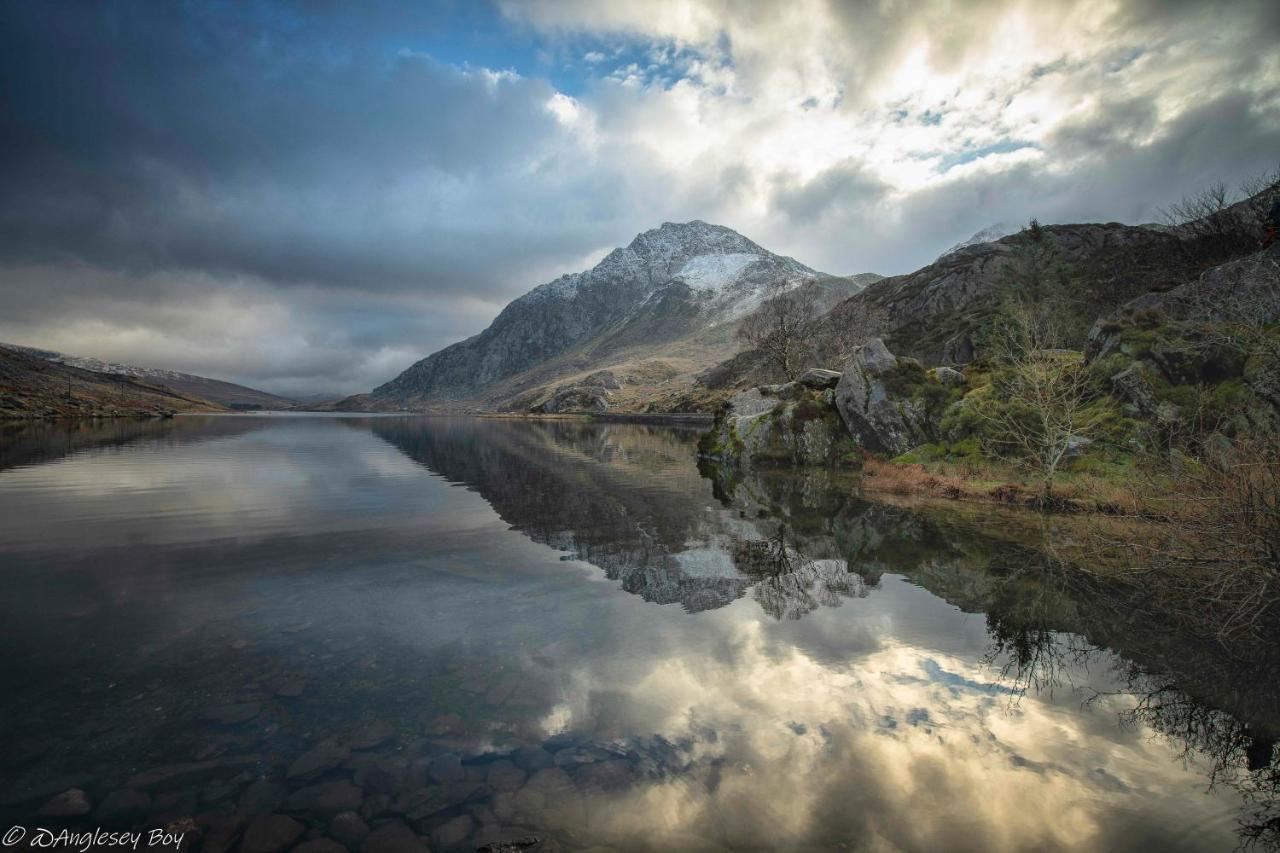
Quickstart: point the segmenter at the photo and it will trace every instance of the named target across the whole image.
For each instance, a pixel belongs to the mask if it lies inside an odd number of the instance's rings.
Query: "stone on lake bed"
[[[425,841],[402,822],[394,821],[377,828],[369,834],[360,849],[362,853],[429,853],[429,848]]]
[[[555,765],[559,767],[573,766],[597,762],[615,757],[603,750],[592,747],[569,747],[556,752],[554,758]]]
[[[427,735],[436,737],[460,733],[465,730],[465,722],[461,716],[453,713],[436,715],[424,724],[424,730]]]
[[[554,759],[550,752],[538,746],[526,746],[516,750],[512,758],[518,767],[529,772],[534,772],[554,765]]]
[[[346,811],[335,816],[329,826],[329,835],[348,849],[352,851],[358,850],[370,832],[368,825],[358,814],[352,811]]]
[[[486,783],[496,791],[503,792],[514,792],[523,784],[526,778],[526,773],[509,760],[500,760],[491,763],[488,767],[486,775]]]
[[[630,786],[634,781],[630,763],[622,758],[584,765],[578,768],[572,776],[580,789],[596,788],[606,790],[620,790]]]
[[[466,777],[466,772],[461,763],[460,756],[450,754],[438,757],[430,762],[427,769],[430,777],[435,780],[442,783],[451,783],[464,781]]]
[[[531,790],[545,793],[565,790],[573,788],[573,780],[563,769],[556,767],[543,769],[533,775],[521,790],[526,791]]]
[[[260,779],[253,782],[242,791],[236,809],[237,813],[243,815],[251,817],[264,812],[273,812],[281,806],[288,793],[286,787],[280,782],[270,779]]]
[[[375,719],[361,724],[356,727],[348,738],[348,742],[353,749],[361,750],[374,748],[384,743],[394,735],[394,730],[390,724],[383,720]]]
[[[238,725],[249,721],[260,715],[263,705],[259,702],[242,702],[222,705],[206,710],[203,715],[204,719],[222,725]]]
[[[373,794],[366,797],[364,802],[359,811],[359,815],[367,821],[373,820],[392,811],[394,804],[394,798],[388,794]]]
[[[123,787],[144,790],[186,787],[255,767],[262,762],[261,756],[253,755],[244,755],[162,766],[137,774],[129,779]]]
[[[100,803],[95,813],[95,819],[105,825],[128,824],[144,814],[150,806],[152,801],[150,796],[143,792],[131,789],[121,789],[110,792]]]
[[[40,817],[68,817],[81,816],[87,814],[92,810],[92,806],[85,791],[78,788],[71,788],[56,795],[45,803],[36,814]]]
[[[334,781],[306,787],[294,791],[286,800],[285,808],[290,811],[333,813],[358,810],[362,804],[364,797],[361,789],[346,781]]]
[[[241,853],[275,853],[290,846],[303,834],[305,827],[299,822],[290,817],[280,814],[261,814],[254,818],[246,829],[240,847]]]
[[[293,853],[347,853],[347,848],[335,841],[327,838],[318,838],[303,842],[293,848]]]
[[[348,747],[335,741],[329,740],[321,743],[302,755],[291,764],[286,774],[288,778],[299,778],[336,768],[346,760],[350,752]]]
[[[202,830],[200,853],[227,853],[232,850],[246,822],[244,816],[227,814],[216,811],[202,814],[198,820]]]
[[[474,825],[473,817],[467,815],[459,815],[433,830],[431,837],[434,844],[442,848],[450,848],[462,843],[472,832]]]
[[[286,698],[296,698],[304,692],[308,684],[308,679],[302,676],[290,675],[292,676],[283,676],[271,682],[268,686],[275,695]]]
[[[384,758],[375,761],[357,770],[354,775],[354,781],[369,791],[377,793],[394,794],[400,791],[410,776],[410,767],[402,760]],[[414,787],[419,787],[426,782],[424,780]]]

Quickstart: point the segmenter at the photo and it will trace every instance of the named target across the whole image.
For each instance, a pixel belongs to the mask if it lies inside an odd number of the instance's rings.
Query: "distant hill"
[[[23,353],[30,356],[100,374],[131,377],[153,387],[166,387],[181,396],[203,399],[230,409],[241,410],[261,409],[280,410],[295,406],[297,401],[233,383],[174,371],[155,369],[102,361],[95,358],[72,356],[57,352],[4,343],[0,343],[0,349]]]
[[[20,348],[0,347],[0,418],[163,416],[186,411],[224,411],[225,407],[211,401],[153,384],[140,377],[92,371],[34,355]]]

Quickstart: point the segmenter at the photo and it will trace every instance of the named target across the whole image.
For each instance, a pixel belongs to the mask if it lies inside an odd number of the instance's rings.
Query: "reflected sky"
[[[1124,648],[1090,644],[1078,594],[1009,573],[1031,562],[1028,551],[967,524],[859,500],[845,484],[791,477],[728,482],[698,473],[691,449],[697,433],[640,426],[410,418],[191,418],[119,439],[48,442],[37,459],[0,471],[0,633],[7,737],[2,760],[5,816],[29,814],[42,787],[75,776],[97,798],[141,769],[212,756],[253,755],[267,777],[314,744],[375,716],[396,730],[389,756],[490,755],[533,744],[600,752],[589,762],[564,764],[572,785],[522,788],[441,813],[474,815],[475,828],[519,826],[551,834],[566,848],[944,850],[1222,850],[1235,846],[1242,804],[1235,787],[1207,785],[1214,761],[1132,715],[1132,663]],[[1030,601],[1052,601],[1052,622],[1036,623],[1039,653],[1055,659],[1054,683],[1028,687],[994,637],[1023,630]],[[181,793],[202,810],[233,804],[238,792],[233,781]],[[209,720],[209,709],[236,703],[261,706],[255,717],[229,725]]]

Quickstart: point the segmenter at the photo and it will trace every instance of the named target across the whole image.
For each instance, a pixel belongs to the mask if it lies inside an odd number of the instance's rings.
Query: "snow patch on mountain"
[[[702,255],[689,259],[674,277],[684,281],[688,286],[696,290],[721,290],[737,282],[740,274],[745,268],[761,259],[760,255],[752,253],[728,253],[720,254]]]
[[[1004,222],[998,222],[977,232],[967,239],[954,245],[938,256],[938,260],[973,246],[994,242],[1005,237],[1016,233],[1021,229],[1017,226]]]
[[[0,347],[34,356],[49,361],[98,373],[123,375],[147,379],[179,379],[188,375],[174,371],[141,367],[105,361],[96,358],[73,356],[58,352],[4,343],[0,343]]]

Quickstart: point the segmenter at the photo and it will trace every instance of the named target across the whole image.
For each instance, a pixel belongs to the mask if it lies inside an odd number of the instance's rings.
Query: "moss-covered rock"
[[[895,357],[880,339],[872,339],[856,350],[835,391],[836,405],[850,434],[861,447],[890,456],[896,456],[916,446],[939,438],[938,425],[944,411],[963,395],[963,386],[943,383],[936,373],[927,371],[916,359]]]
[[[711,429],[700,438],[697,452],[704,458],[731,465],[839,465],[856,463],[859,457],[835,407],[833,390],[814,390],[796,382],[778,386],[763,386],[736,394],[718,413]]]

